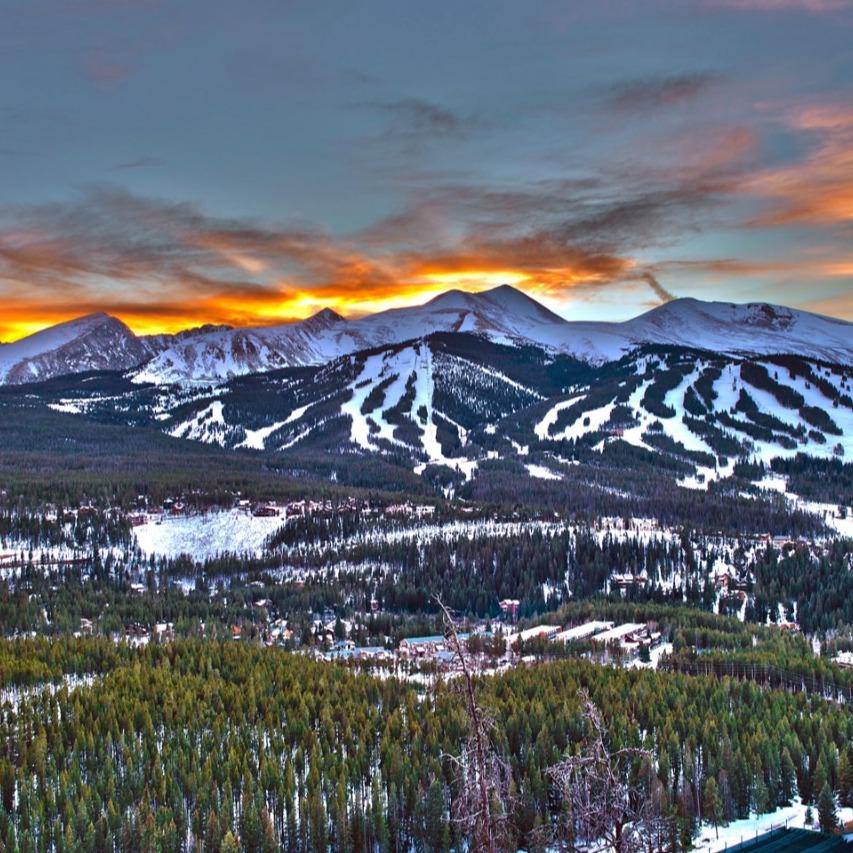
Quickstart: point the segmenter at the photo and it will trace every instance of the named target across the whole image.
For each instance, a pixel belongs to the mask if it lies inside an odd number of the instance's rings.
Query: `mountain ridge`
[[[137,336],[119,320],[101,311],[62,323],[0,347],[0,384],[20,384],[93,369],[134,370],[134,382],[162,385],[185,382],[222,382],[238,376],[290,367],[319,365],[348,354],[444,332],[472,333],[497,343],[516,345],[532,344],[596,365],[616,360],[643,343],[682,346],[718,352],[757,354],[799,354],[835,363],[853,362],[853,324],[843,320],[768,303],[730,303],[681,298],[656,307],[627,321],[567,321],[527,294],[507,284],[481,292],[449,290],[420,305],[396,308],[350,320],[325,307],[307,319],[283,324],[251,327],[203,326],[169,335]]]

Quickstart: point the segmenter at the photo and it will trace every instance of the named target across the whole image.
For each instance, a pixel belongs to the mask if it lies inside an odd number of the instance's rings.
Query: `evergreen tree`
[[[224,837],[220,849],[220,853],[240,853],[240,847],[233,833],[229,830]]]
[[[825,832],[832,832],[837,828],[838,822],[835,799],[828,783],[824,783],[819,795],[817,805],[820,828]]]
[[[841,752],[838,764],[838,781],[839,801],[842,806],[853,806],[853,747]]]
[[[447,811],[443,784],[437,779],[429,787],[425,796],[418,807],[417,821],[416,848],[420,853],[445,853],[449,850],[450,840],[450,833],[446,815]]]
[[[710,776],[705,783],[703,797],[703,808],[704,818],[714,824],[716,833],[716,837],[719,838],[719,825],[722,821],[723,817],[723,806],[717,783],[714,777]]]

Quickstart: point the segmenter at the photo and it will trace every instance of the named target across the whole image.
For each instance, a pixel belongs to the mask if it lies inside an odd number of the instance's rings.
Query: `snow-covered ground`
[[[39,695],[45,691],[51,694],[55,693],[64,687],[71,691],[79,687],[90,687],[94,682],[96,677],[93,673],[80,675],[72,673],[62,675],[62,679],[56,682],[43,682],[38,684],[25,686],[16,686],[12,685],[0,688],[0,705],[9,705],[13,710],[17,711],[23,701]]]
[[[165,516],[159,524],[150,521],[133,529],[139,546],[144,553],[172,557],[187,554],[197,560],[203,560],[227,552],[241,554],[245,553],[258,554],[262,552],[264,540],[284,523],[283,517],[256,517],[242,510],[235,509],[198,515],[171,517]]]
[[[550,431],[556,422],[561,411],[569,408],[576,403],[583,399],[587,395],[577,395],[553,405],[539,423],[535,425],[534,431],[538,439],[541,441],[547,440],[550,436]]]
[[[723,850],[776,828],[784,827],[795,828],[817,829],[817,825],[806,825],[805,820],[807,807],[799,802],[772,812],[732,822],[727,826],[720,826],[717,832],[712,825],[703,825],[701,834],[694,842],[694,850],[712,853]],[[845,822],[853,819],[853,808],[839,809],[839,820]],[[817,809],[813,806],[812,811],[815,822],[817,821]]]
[[[288,423],[288,420],[284,420],[256,429],[245,429],[245,439],[236,447],[263,450],[265,445],[266,439],[276,431]]]
[[[195,413],[192,417],[169,430],[169,434],[174,437],[194,440],[206,443],[221,443],[221,435],[227,427],[223,414],[223,403],[217,400]]]
[[[646,662],[641,661],[638,657],[631,660],[627,666],[629,668],[635,668],[658,669],[661,657],[666,654],[670,654],[673,649],[673,643],[661,643],[650,650],[650,660]]]
[[[525,466],[530,476],[537,479],[552,480],[562,480],[563,476],[559,473],[545,466],[531,463]]]

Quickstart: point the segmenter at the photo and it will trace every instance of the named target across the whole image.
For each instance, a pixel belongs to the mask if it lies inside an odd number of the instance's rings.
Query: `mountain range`
[[[77,427],[67,416],[119,427],[127,444],[153,430],[180,441],[214,445],[239,454],[260,454],[268,471],[357,486],[435,492],[481,501],[534,499],[612,511],[640,498],[651,515],[685,510],[671,489],[705,492],[707,500],[740,501],[746,491],[792,492],[791,472],[809,473],[812,494],[843,503],[853,449],[853,324],[780,306],[675,300],[624,323],[569,322],[510,286],[475,294],[450,291],[425,304],[348,320],[327,309],[302,322],[259,328],[201,327],[173,335],[137,336],[120,321],[103,314],[90,315],[0,347],[0,408],[6,418],[30,422],[51,448],[66,447],[66,435]]]
[[[567,321],[515,288],[501,286],[478,294],[451,290],[420,306],[395,309],[351,320],[326,309],[303,321],[263,327],[239,328],[205,326],[172,335],[136,336],[122,321],[101,312],[65,322],[10,344],[0,345],[0,384],[24,384],[91,370],[132,371],[132,380],[139,384],[222,383],[239,376],[301,366],[319,366],[349,354],[418,339],[437,333],[464,333],[479,336],[497,344],[516,346],[532,345],[594,365],[616,361],[635,348],[648,344],[689,347],[716,353],[759,355],[793,354],[838,364],[853,362],[853,324],[834,318],[765,303],[738,304],[682,299],[671,301],[626,322]]]

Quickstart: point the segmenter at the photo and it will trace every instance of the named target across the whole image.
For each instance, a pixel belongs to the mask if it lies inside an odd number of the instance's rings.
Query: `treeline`
[[[771,470],[789,477],[789,490],[806,499],[841,505],[848,507],[853,506],[853,461],[838,458],[828,459],[815,458],[798,453],[795,457],[787,459],[777,458],[771,461]]]
[[[113,546],[128,548],[132,545],[131,526],[126,516],[119,511],[92,507],[79,512],[71,508],[55,507],[49,512],[30,511],[22,507],[10,507],[9,502],[0,499],[0,548],[16,553],[24,552],[25,558],[33,549],[54,549],[63,548],[80,549],[105,548]]]
[[[696,474],[691,461],[655,453],[618,440],[605,445],[600,453],[572,442],[552,442],[553,452],[561,458],[580,463],[564,468],[552,458],[542,456],[542,462],[562,475],[562,480],[549,481],[530,477],[516,461],[498,460],[480,463],[476,477],[468,483],[459,483],[457,494],[474,502],[555,512],[564,517],[580,520],[607,517],[656,518],[661,524],[672,526],[690,525],[708,532],[721,532],[732,535],[763,533],[797,536],[821,534],[825,528],[821,520],[800,510],[793,510],[782,501],[744,496],[742,482],[726,480],[711,484],[707,490],[682,488],[676,480]]]

